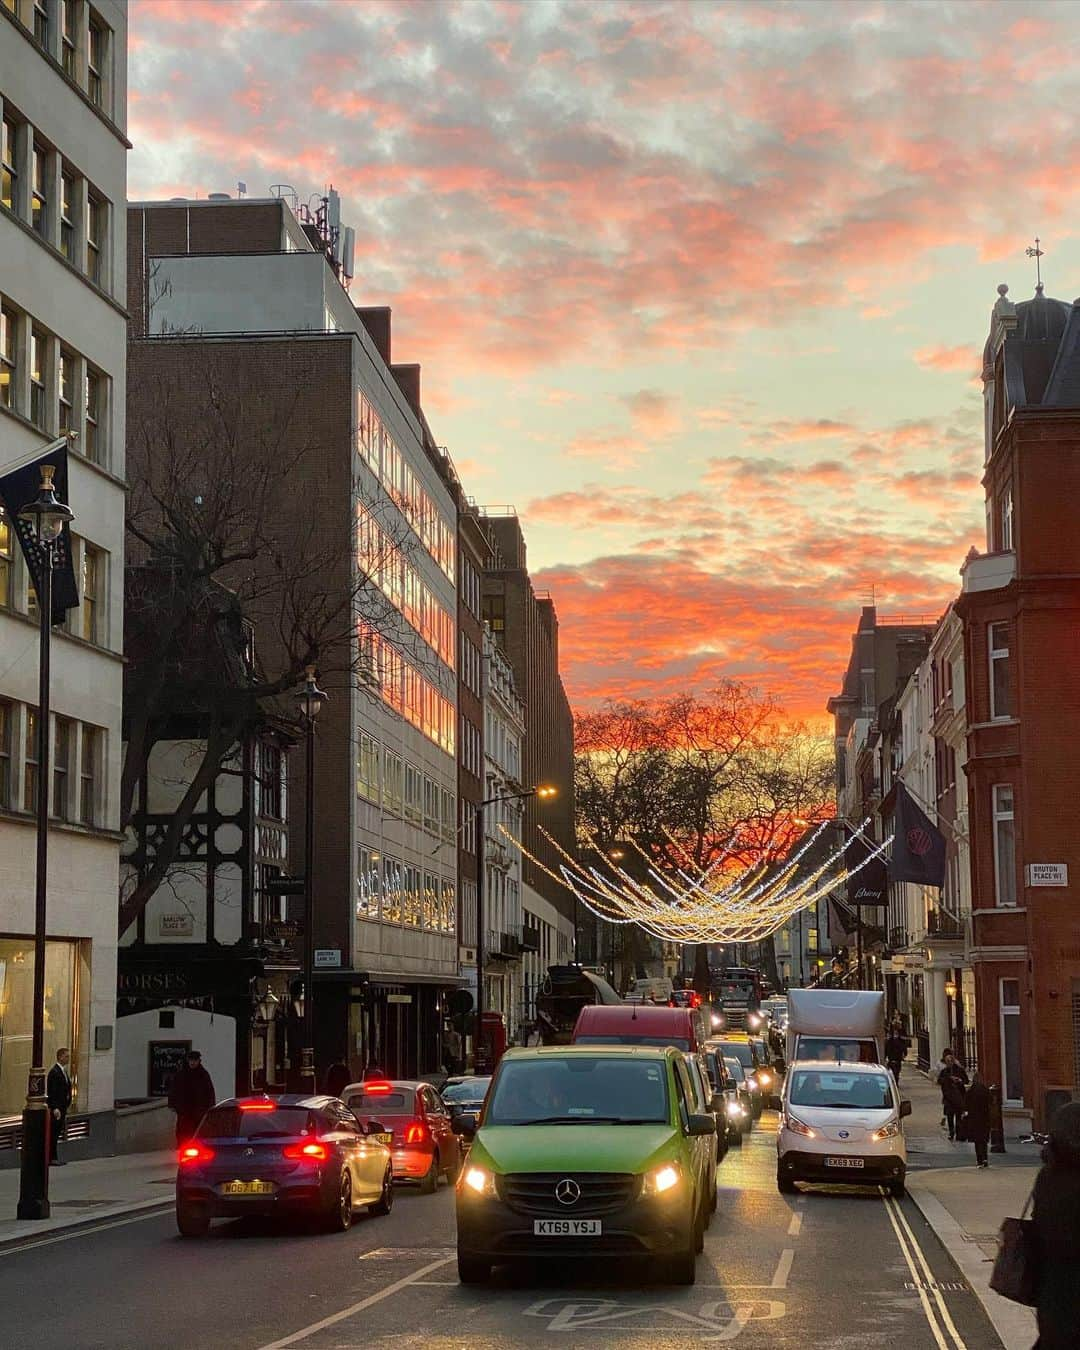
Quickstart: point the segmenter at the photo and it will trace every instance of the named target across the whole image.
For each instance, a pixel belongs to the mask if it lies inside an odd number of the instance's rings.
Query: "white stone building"
[[[79,434],[69,458],[68,500],[73,512],[74,564],[83,602],[54,633],[52,648],[52,772],[45,1050],[48,1063],[59,1045],[72,1047],[76,1094],[70,1133],[89,1140],[72,1148],[102,1152],[111,1146],[116,955],[124,515],[126,91],[127,13],[120,0],[2,0],[0,15],[0,473],[71,429]],[[0,517],[0,1159],[14,1139],[10,1124],[23,1105],[30,1056],[34,917],[34,808],[38,679],[37,621],[33,593],[9,522]]]

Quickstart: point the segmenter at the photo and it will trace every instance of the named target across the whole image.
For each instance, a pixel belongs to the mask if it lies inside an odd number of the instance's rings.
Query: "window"
[[[1013,533],[1013,496],[1011,483],[1005,489],[1001,497],[1000,510],[1000,551],[1010,551],[1014,548]]]
[[[422,817],[422,791],[423,777],[420,771],[410,763],[406,762],[404,768],[404,781],[405,785],[404,802],[404,811],[406,818],[416,822],[420,821]]]
[[[1016,906],[1016,879],[1014,798],[1012,785],[998,784],[992,790],[996,904],[1001,907]]]
[[[279,821],[284,819],[283,805],[284,791],[283,757],[280,747],[272,742],[266,740],[259,742],[258,749],[259,762],[258,769],[258,812],[262,817]]]
[[[403,761],[399,756],[386,749],[384,761],[384,806],[398,815],[402,812],[403,799]]]
[[[73,81],[76,77],[76,7],[75,0],[62,0],[61,9],[62,63],[66,75]]]
[[[818,930],[815,928],[809,928],[807,931],[807,953],[816,953],[818,950]]]
[[[57,716],[54,725],[52,816],[65,821],[69,815],[69,792],[70,762],[74,746],[73,723],[68,719]]]
[[[357,853],[357,918],[379,919],[381,889],[380,882],[379,853],[361,845]]]
[[[11,807],[11,775],[13,718],[13,707],[11,703],[0,700],[0,807]]]
[[[483,597],[483,619],[490,627],[493,633],[501,633],[505,631],[505,596],[500,594],[491,594]]]
[[[38,754],[38,730],[39,720],[36,710],[26,709],[24,751],[23,808],[27,812],[35,811],[37,806],[38,774],[39,759]]]
[[[14,546],[15,538],[13,530],[4,512],[3,507],[0,507],[0,608],[10,608],[14,602]]]
[[[45,408],[46,388],[46,370],[48,339],[44,333],[34,327],[31,331],[30,355],[31,359],[31,394],[30,419],[39,427],[45,430],[46,422]]]
[[[18,179],[16,137],[16,125],[10,118],[3,118],[0,130],[0,204],[10,211],[15,211]]]
[[[48,50],[48,32],[49,26],[46,0],[34,0],[33,9],[33,23],[35,40],[44,48]]]
[[[365,733],[361,733],[360,737],[357,762],[357,795],[378,804],[379,796],[379,745],[374,739]]]
[[[58,381],[59,415],[59,433],[65,436],[74,426],[72,397],[73,399],[74,366],[75,358],[71,352],[61,347],[59,359]]]
[[[1019,1105],[1023,1100],[1023,1089],[1020,1014],[1020,980],[1007,978],[1000,981],[1000,1018],[1003,1095],[1004,1101]]]
[[[103,448],[100,422],[102,411],[102,377],[88,367],[85,378],[85,429],[82,448],[86,457],[96,463],[103,463]]]
[[[99,609],[104,569],[104,560],[101,551],[84,542],[83,548],[80,623],[79,634],[86,641],[99,642]]]
[[[86,269],[88,277],[96,284],[101,285],[103,281],[102,256],[106,215],[106,207],[104,201],[88,193],[86,210],[87,214],[87,250]]]
[[[61,176],[60,229],[60,249],[65,258],[72,262],[74,247],[74,222],[76,191],[76,182],[74,176],[65,171]]]
[[[87,91],[92,101],[100,107],[103,102],[103,80],[105,68],[107,36],[107,29],[92,12],[89,19],[88,46],[88,70]]]
[[[34,230],[44,237],[47,233],[48,225],[47,214],[48,152],[44,147],[35,142],[33,147],[32,163],[31,223]]]
[[[988,637],[989,643],[991,720],[1004,719],[1012,717],[1012,707],[1010,697],[1009,666],[1009,628],[1007,623],[999,622],[988,625]]]
[[[82,755],[80,769],[80,804],[79,819],[86,825],[94,825],[96,821],[98,792],[98,782],[101,772],[101,739],[103,734],[99,728],[84,724],[82,730]]]
[[[10,408],[15,407],[16,357],[16,316],[7,302],[0,302],[0,406]]]

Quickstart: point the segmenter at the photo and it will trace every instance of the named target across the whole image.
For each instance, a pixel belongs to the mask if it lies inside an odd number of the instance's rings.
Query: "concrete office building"
[[[125,388],[126,5],[116,0],[1,0],[0,19],[0,474],[70,430],[79,434],[69,455],[67,498],[73,511],[74,564],[82,602],[54,632],[52,647],[52,763],[45,1053],[49,1063],[58,1046],[71,1046],[75,1097],[69,1124],[70,1156],[109,1150],[112,1141],[123,607]],[[38,627],[35,599],[11,524],[0,512],[0,934],[0,1165],[13,1163],[30,1055],[33,963]]]

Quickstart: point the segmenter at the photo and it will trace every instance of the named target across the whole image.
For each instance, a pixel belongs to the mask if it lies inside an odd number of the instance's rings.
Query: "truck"
[[[789,1066],[797,1060],[828,1060],[882,1063],[884,1058],[885,1006],[884,993],[878,991],[835,989],[788,989],[788,1020],[786,1032],[786,1058]]]
[[[622,1002],[615,990],[600,976],[577,965],[549,966],[536,999],[536,1011],[539,1034],[542,1045],[566,1045],[571,1043],[578,1016],[583,1007],[597,1004],[618,1006]]]
[[[760,995],[759,975],[755,970],[747,967],[726,967],[719,971],[711,970],[711,1001],[714,1012],[721,1016],[723,1026],[727,1029],[751,1029],[756,1025],[750,1015],[758,1010]]]

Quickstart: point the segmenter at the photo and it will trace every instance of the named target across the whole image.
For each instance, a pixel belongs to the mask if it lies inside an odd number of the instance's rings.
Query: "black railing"
[[[540,952],[540,931],[538,927],[531,927],[525,924],[521,931],[520,946],[521,952]]]
[[[888,941],[888,946],[891,951],[896,951],[906,949],[910,944],[909,932],[904,927],[894,927],[889,930]]]
[[[931,938],[959,938],[963,936],[963,928],[959,918],[945,911],[938,909],[929,909],[927,916],[927,936]]]
[[[927,1072],[931,1069],[930,1046],[930,1039],[928,1030],[922,1029],[917,1032],[916,1038],[917,1046],[917,1064],[920,1069]]]

